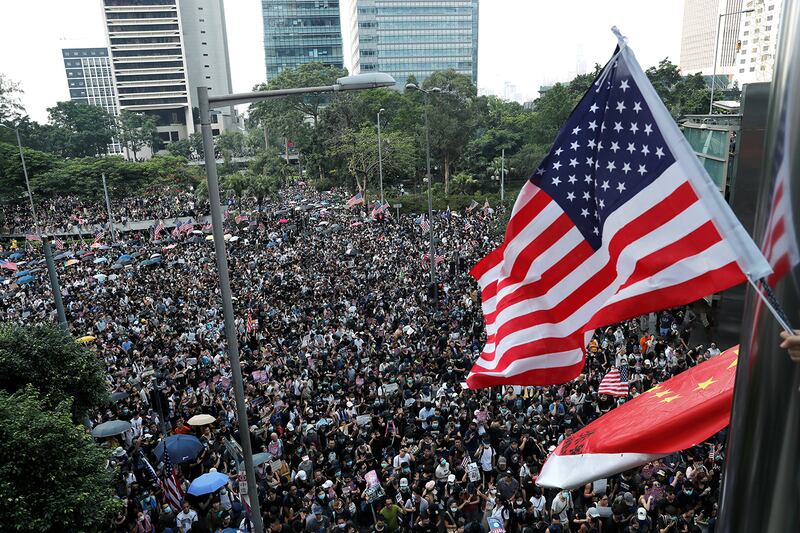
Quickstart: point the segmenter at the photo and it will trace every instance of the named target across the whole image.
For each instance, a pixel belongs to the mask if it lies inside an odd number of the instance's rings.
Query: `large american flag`
[[[627,45],[612,58],[579,103],[554,142],[552,149],[519,193],[502,245],[485,257],[471,271],[481,288],[487,335],[486,345],[466,380],[471,389],[506,384],[543,385],[567,382],[577,376],[583,367],[586,346],[595,328],[664,308],[685,304],[745,281],[745,271],[756,279],[771,271],[692,152]]]
[[[351,197],[347,202],[346,205],[347,208],[351,208],[359,204],[363,204],[364,202],[363,194],[360,192]]]
[[[629,391],[628,370],[627,364],[619,368],[614,367],[604,376],[599,385],[598,394],[603,394],[620,397],[626,397]]]
[[[169,503],[174,509],[180,508],[184,494],[173,467],[166,445],[164,448],[163,462],[164,460],[163,471],[162,488],[165,501]]]
[[[41,242],[41,237],[37,234],[26,234],[25,236],[25,240],[28,241],[37,241]]]

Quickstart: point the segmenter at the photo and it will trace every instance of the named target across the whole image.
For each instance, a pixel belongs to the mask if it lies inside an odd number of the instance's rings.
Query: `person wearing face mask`
[[[447,501],[447,507],[443,517],[445,527],[448,532],[456,532],[460,526],[463,526],[464,522],[464,518],[457,500],[452,498]]]
[[[569,531],[569,517],[574,508],[571,493],[569,490],[562,490],[553,500],[551,504],[551,515],[553,518],[558,517],[564,531]]]

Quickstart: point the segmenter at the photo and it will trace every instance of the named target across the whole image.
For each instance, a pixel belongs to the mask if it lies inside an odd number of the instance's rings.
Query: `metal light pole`
[[[382,107],[377,114],[378,147],[379,165],[379,176],[380,196],[380,200],[382,206],[384,202],[383,175],[382,166],[382,153],[381,130],[381,114],[386,110]]]
[[[432,210],[432,177],[430,167],[430,151],[429,126],[427,109],[430,101],[430,93],[440,93],[441,89],[436,87],[426,90],[415,84],[410,83],[405,86],[408,89],[420,91],[425,95],[424,123],[426,146],[426,174],[428,198],[429,240],[430,284],[433,292],[434,298],[438,298],[436,280],[435,249],[434,242],[434,220]]]
[[[715,48],[712,78],[709,109],[709,114],[713,114],[713,105],[716,81],[716,73],[719,44],[721,29],[720,31],[722,18],[731,15],[749,13],[755,11],[755,9],[747,9],[738,11],[720,14],[718,18],[718,24],[715,42]]]
[[[42,235],[42,244],[51,287],[53,294],[59,325],[64,332],[68,334],[68,325],[65,313],[60,286],[52,254],[52,245],[50,236]]]
[[[216,161],[214,153],[210,111],[211,107],[223,107],[260,101],[275,97],[313,93],[334,92],[392,86],[396,83],[392,77],[381,73],[371,74],[338,78],[336,85],[316,87],[283,89],[209,97],[208,87],[198,87],[197,91],[204,150],[204,157],[208,183],[208,191],[220,292],[222,301],[227,350],[230,361],[237,409],[240,441],[243,451],[248,492],[254,533],[264,533],[254,467],[241,368],[224,238],[222,214]]]
[[[502,149],[501,156],[501,164],[500,187],[500,200],[502,205],[504,202],[504,181],[505,167],[504,163],[505,157],[505,151],[506,150]]]
[[[19,151],[26,185],[30,203],[34,225],[34,229],[38,232],[39,230],[38,219],[36,213],[35,207],[33,202],[31,189],[24,155],[19,133],[18,128],[0,124],[1,126],[14,131],[15,133]]]
[[[104,190],[105,200],[108,216],[110,232],[111,232],[112,242],[117,242],[116,236],[113,217],[110,205],[109,197],[107,187],[105,174],[103,172],[102,177],[102,181]]]

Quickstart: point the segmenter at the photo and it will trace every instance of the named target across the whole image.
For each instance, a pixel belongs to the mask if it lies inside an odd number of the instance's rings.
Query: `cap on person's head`
[[[637,511],[637,519],[640,520],[646,520],[647,514],[646,510],[642,507],[639,507]]]
[[[453,474],[449,474],[447,479],[448,483],[454,483],[456,478],[457,477]]]
[[[400,487],[408,487],[408,479],[406,478],[401,478],[399,483]]]
[[[313,514],[318,515],[322,514],[322,508],[320,505],[316,504],[315,503],[312,507],[312,510]]]
[[[592,507],[588,509],[587,510],[587,516],[590,517],[595,518],[599,518],[600,514],[597,508],[593,507]]]
[[[346,403],[346,407],[348,408],[352,408],[354,404],[351,401],[347,401]]]
[[[305,481],[307,478],[307,473],[303,470],[301,470],[297,473],[296,478],[302,480],[300,481]]]
[[[663,469],[659,469],[656,473],[657,475],[662,476],[666,476],[666,472]]]
[[[114,450],[113,455],[118,457],[124,455],[125,453],[124,449],[120,446]]]
[[[631,492],[625,492],[623,496],[623,500],[625,504],[629,506],[633,506],[635,504],[635,500]]]
[[[432,481],[427,482],[425,486],[425,489],[428,490],[433,490],[435,486],[435,481],[431,480]]]
[[[322,486],[324,489],[328,489],[332,487],[333,486],[333,482],[330,480],[326,480],[322,485]]]

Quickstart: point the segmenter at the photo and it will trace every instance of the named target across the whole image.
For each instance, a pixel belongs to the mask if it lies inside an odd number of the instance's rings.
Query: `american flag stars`
[[[608,216],[648,184],[674,161],[639,89],[622,66],[610,70],[606,83],[586,94],[554,143],[552,151],[543,161],[532,179],[534,183],[547,192],[564,209],[593,248],[600,247],[603,227]]]

